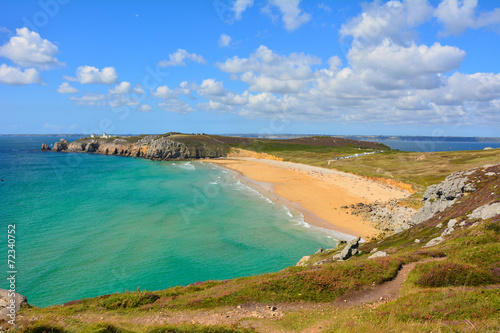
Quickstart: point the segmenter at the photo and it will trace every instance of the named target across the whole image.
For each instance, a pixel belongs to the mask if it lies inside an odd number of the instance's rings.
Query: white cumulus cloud
[[[106,67],[101,70],[95,67],[85,65],[87,66],[79,66],[76,71],[76,78],[68,77],[63,77],[70,81],[77,81],[82,84],[107,84],[107,85],[116,83],[118,80],[118,75],[114,67]]]
[[[122,82],[113,88],[109,90],[109,93],[114,94],[130,94],[132,91],[132,87],[130,83],[126,81],[124,81]]]
[[[397,45],[387,40],[379,46],[368,48],[353,48],[349,51],[348,56],[350,63],[354,69],[362,69],[367,68],[386,73],[393,77],[409,77],[419,75],[443,73],[458,68],[466,56],[466,52],[454,46],[443,46],[438,43],[436,43],[431,46],[413,44],[408,47]]]
[[[176,98],[180,95],[185,95],[189,96],[191,93],[191,91],[187,82],[184,81],[180,83],[178,87],[171,89],[167,86],[160,86],[156,88],[158,89],[151,91],[152,95],[158,98],[165,99]]]
[[[302,25],[306,23],[311,19],[311,15],[302,11],[299,7],[300,0],[269,0],[268,4],[264,10],[267,13],[272,16],[271,8],[276,8],[280,11],[284,25],[287,30],[294,30],[298,28]]]
[[[250,84],[250,91],[259,91],[263,90],[275,92],[295,92],[307,86],[308,82],[314,75],[311,66],[321,64],[321,60],[317,57],[306,55],[302,53],[293,53],[288,56],[278,55],[262,44],[258,49],[247,58],[240,58],[236,56],[227,60],[223,63],[216,64],[222,71],[234,74],[241,74],[239,79]]]
[[[200,55],[198,55],[194,53],[190,53],[183,49],[178,49],[177,51],[169,55],[169,60],[164,60],[160,61],[158,65],[162,67],[175,66],[185,66],[186,64],[185,59],[190,60],[197,63],[206,64],[206,62],[204,58]]]
[[[24,71],[19,68],[9,66],[5,64],[0,64],[0,84],[13,85],[43,84],[43,80],[37,70],[32,68],[26,69]]]
[[[143,87],[144,86],[139,85],[136,85],[132,90],[133,93],[139,95],[141,95],[145,93],[145,91]]]
[[[102,94],[96,93],[88,93],[81,97],[72,96],[68,99],[72,101],[77,105],[94,106],[101,106],[105,105],[105,100],[106,96]]]
[[[119,95],[115,95],[111,98],[113,99],[108,100],[108,105],[115,108],[123,106],[137,106],[141,103],[133,97],[121,94]]]
[[[138,107],[137,111],[142,112],[149,112],[153,109],[152,108],[150,105],[144,104]]]
[[[342,37],[350,36],[354,38],[355,44],[368,45],[372,45],[377,44],[388,38],[397,43],[402,44],[412,43],[414,35],[411,29],[423,23],[431,18],[434,10],[425,0],[415,1],[391,1],[381,4],[377,1],[363,5],[363,12],[341,26],[340,33]]]
[[[46,39],[41,38],[39,34],[26,28],[16,29],[16,36],[14,36],[5,44],[0,47],[0,55],[11,60],[19,66],[28,67],[37,67],[41,69],[49,69],[49,68],[62,65],[58,60],[55,55],[59,53],[58,47]]]
[[[494,25],[500,25],[500,9],[498,8],[488,12],[484,12],[477,16],[477,10],[478,0],[443,0],[438,6],[435,11],[435,15],[438,21],[443,25],[444,29],[441,33],[443,35],[459,35],[469,28],[476,29],[483,27]]]
[[[220,47],[228,47],[230,45],[232,38],[228,35],[224,33],[219,37],[218,43]]]
[[[189,105],[189,104],[182,100],[176,99],[169,99],[157,104],[163,109],[163,110],[169,112],[173,112],[181,114],[188,114],[186,113],[197,111],[193,108]]]
[[[240,20],[242,17],[242,13],[248,8],[252,6],[254,1],[252,0],[235,0],[232,9],[234,12],[234,19],[236,20]]]
[[[73,87],[67,82],[64,82],[58,87],[57,92],[61,94],[72,94],[80,92],[77,89]]]
[[[435,15],[439,21],[443,24],[445,30],[442,34],[460,34],[468,28],[474,26],[475,22],[475,13],[477,5],[477,0],[467,0],[463,1],[455,0],[445,0],[440,3],[435,12]]]

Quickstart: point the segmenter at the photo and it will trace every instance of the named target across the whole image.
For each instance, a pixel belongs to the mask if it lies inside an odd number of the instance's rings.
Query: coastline
[[[305,208],[299,203],[290,201],[290,200],[275,193],[273,184],[259,181],[246,177],[243,173],[223,166],[226,169],[234,173],[234,176],[243,184],[252,189],[257,191],[267,198],[275,202],[281,203],[287,207],[300,213],[304,219],[304,223],[333,238],[339,241],[349,241],[357,237],[363,237],[360,235],[354,235],[353,231],[342,227],[338,227],[319,217],[312,211]]]
[[[358,176],[328,169],[295,163],[263,159],[239,157],[204,160],[204,162],[212,163],[226,168],[236,172],[237,178],[246,185],[258,191],[273,201],[279,202],[302,214],[306,223],[312,226],[331,232],[333,237],[340,240],[347,240],[355,237],[370,238],[376,236],[377,231],[359,217],[351,215],[340,207],[360,202],[367,203],[378,201],[386,201],[407,196],[408,192],[390,187]]]

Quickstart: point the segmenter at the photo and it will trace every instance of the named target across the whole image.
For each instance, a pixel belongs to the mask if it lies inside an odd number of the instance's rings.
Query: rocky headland
[[[46,143],[42,144],[41,150],[51,150],[57,152],[92,153],[108,155],[126,156],[139,157],[152,160],[181,160],[207,158],[214,158],[226,156],[229,151],[229,146],[222,144],[209,136],[203,135],[184,135],[167,133],[163,135],[145,135],[134,137],[123,137],[93,138],[91,137],[80,139],[70,143],[67,140],[63,139],[53,145],[52,150]]]

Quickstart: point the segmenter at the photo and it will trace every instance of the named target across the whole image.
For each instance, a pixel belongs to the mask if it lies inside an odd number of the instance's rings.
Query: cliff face
[[[229,147],[223,144],[217,143],[207,136],[194,137],[196,140],[191,137],[182,136],[156,135],[149,135],[149,136],[126,138],[111,138],[107,139],[97,138],[88,138],[80,139],[70,143],[63,139],[53,145],[52,151],[63,152],[78,152],[125,156],[140,157],[153,160],[177,160],[207,158],[213,158],[226,156],[229,151]]]

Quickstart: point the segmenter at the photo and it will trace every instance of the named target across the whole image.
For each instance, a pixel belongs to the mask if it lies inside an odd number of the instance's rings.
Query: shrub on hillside
[[[415,284],[422,287],[435,287],[458,286],[474,286],[498,283],[500,280],[499,276],[494,276],[493,271],[484,270],[472,265],[450,262],[439,262],[435,263],[429,263],[424,265],[420,265],[416,270],[415,274],[418,274]]]

